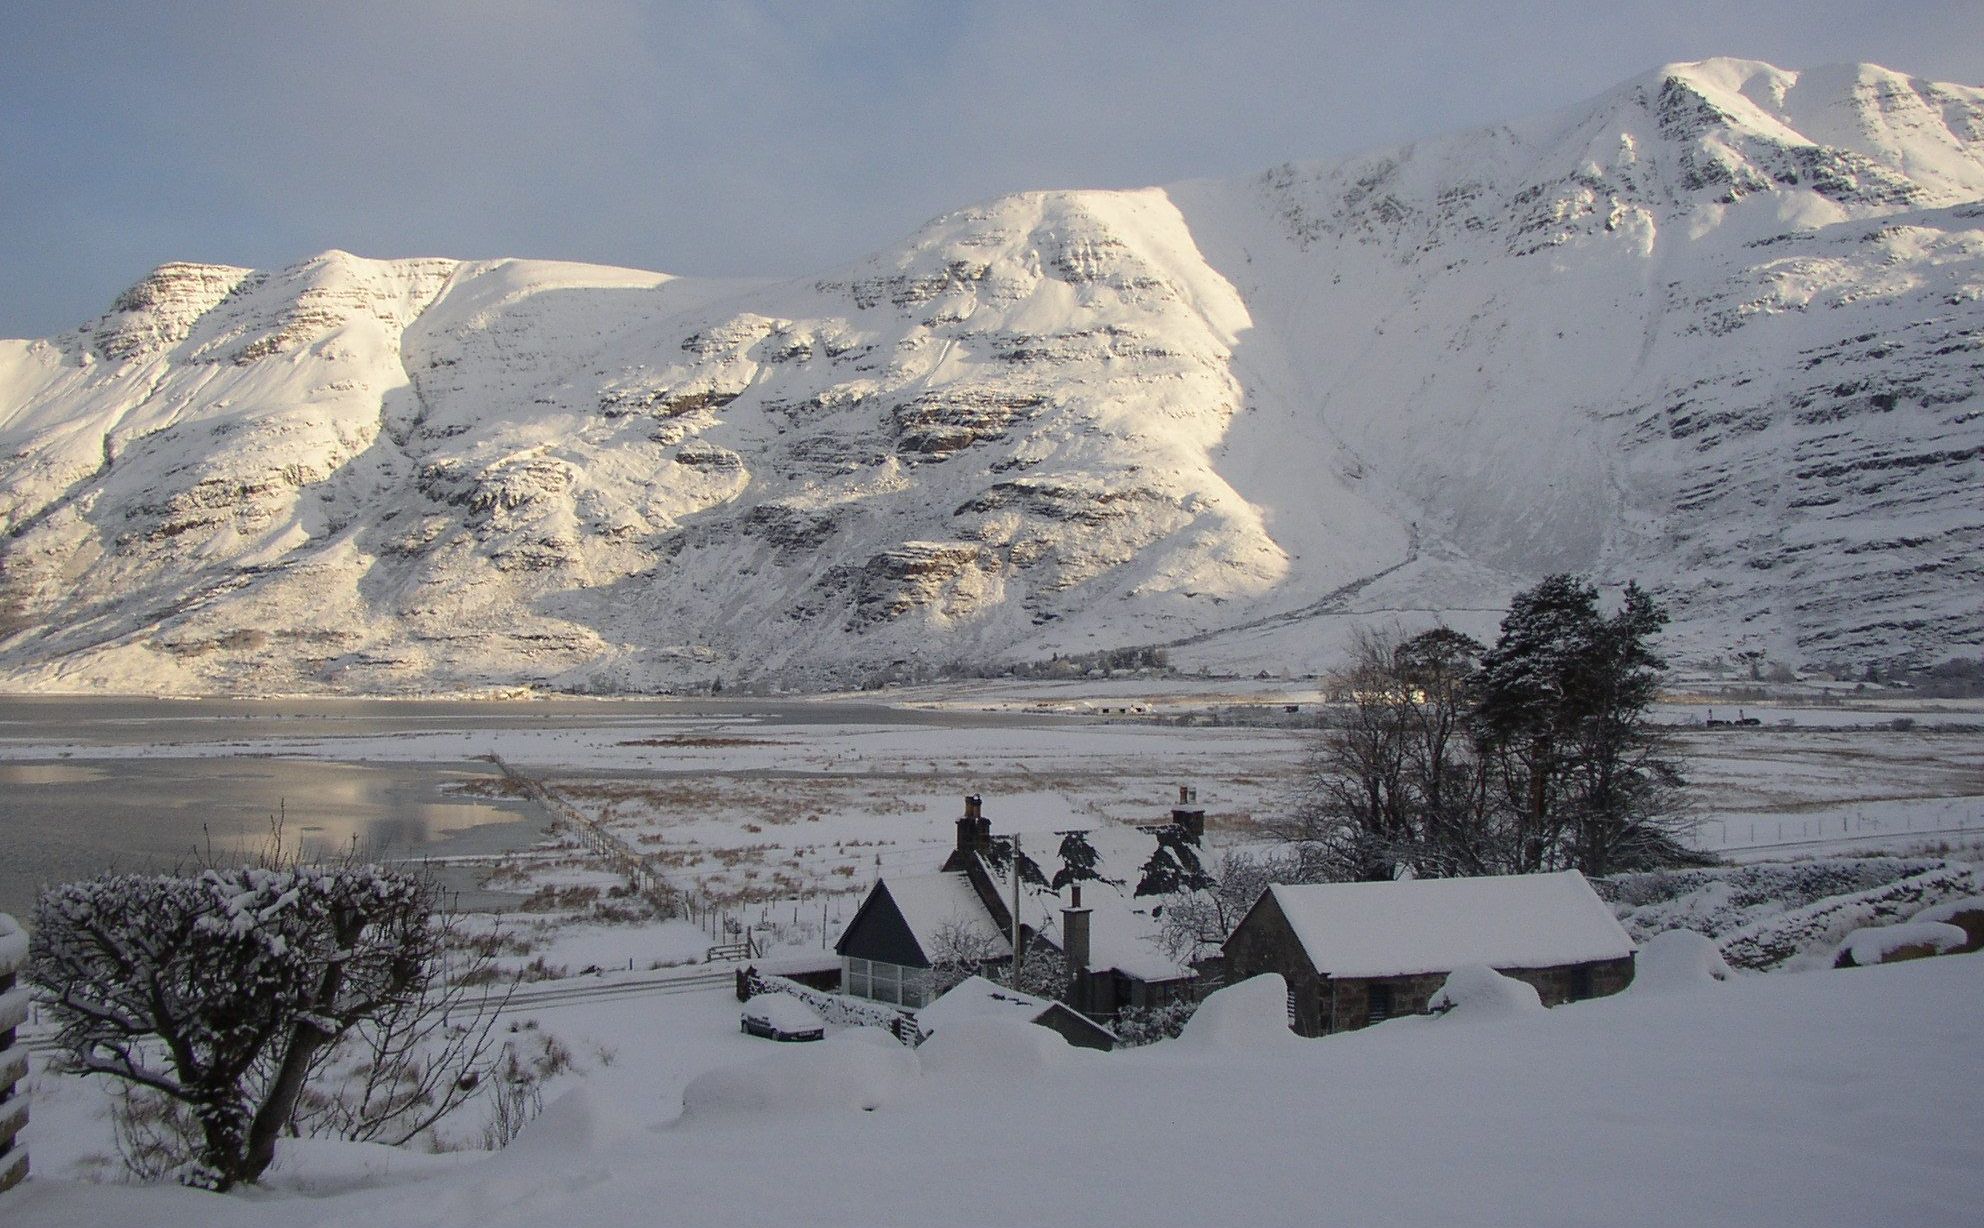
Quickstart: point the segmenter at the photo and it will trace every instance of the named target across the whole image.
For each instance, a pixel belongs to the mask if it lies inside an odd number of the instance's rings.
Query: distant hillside
[[[167,264],[74,333],[0,346],[0,688],[413,692],[517,683],[627,691],[757,680],[827,686],[912,667],[981,666],[1156,644],[1187,669],[1324,668],[1359,621],[1448,622],[1487,635],[1511,591],[1554,569],[1650,584],[1676,613],[1667,648],[1680,659],[1923,666],[1984,649],[1984,93],[1859,65],[1791,73],[1753,62],[1718,60],[1659,69],[1571,111],[1325,164],[1143,191],[1029,193],[958,212],[846,270],[790,283],[718,283],[545,261],[369,261],[334,251],[281,271]]]

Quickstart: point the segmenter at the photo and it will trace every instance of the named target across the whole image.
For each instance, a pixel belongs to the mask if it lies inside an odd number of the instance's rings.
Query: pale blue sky
[[[336,246],[367,256],[560,257],[694,274],[810,274],[902,237],[929,216],[1013,189],[1073,186],[1120,187],[1253,172],[1282,161],[1318,159],[1569,104],[1663,62],[1729,53],[1794,67],[1862,59],[1930,78],[1984,85],[1984,1],[1680,0],[1662,4],[1470,3],[833,3],[303,4],[67,1],[0,5],[0,337],[46,335],[83,323],[157,263],[178,258],[275,267]]]

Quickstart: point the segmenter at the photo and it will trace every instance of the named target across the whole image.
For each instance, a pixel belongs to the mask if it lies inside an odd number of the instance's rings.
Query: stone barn
[[[1481,963],[1536,987],[1545,1006],[1618,992],[1632,982],[1635,946],[1608,908],[1578,871],[1534,875],[1271,886],[1237,926],[1223,947],[1227,974],[1232,981],[1268,972],[1280,973],[1289,985],[1289,1025],[1302,1036],[1318,1036],[1359,1028],[1399,1015],[1420,1013],[1454,968]]]

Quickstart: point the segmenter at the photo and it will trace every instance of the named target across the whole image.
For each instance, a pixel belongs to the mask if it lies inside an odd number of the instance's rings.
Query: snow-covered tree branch
[[[30,973],[43,990],[67,1069],[109,1075],[188,1105],[199,1122],[198,1157],[186,1179],[220,1190],[257,1179],[272,1161],[277,1136],[290,1126],[312,1073],[338,1041],[367,1030],[400,1051],[432,1029],[438,971],[443,959],[444,931],[433,923],[434,889],[424,877],[350,862],[326,866],[274,865],[205,870],[190,876],[108,875],[51,889],[38,903]],[[481,1049],[473,1034],[453,1040],[455,1055]]]

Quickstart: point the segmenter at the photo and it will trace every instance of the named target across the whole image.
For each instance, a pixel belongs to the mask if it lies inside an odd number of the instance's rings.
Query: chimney
[[[1090,932],[1091,910],[1081,906],[1079,883],[1072,886],[1070,905],[1062,909],[1063,919],[1063,954],[1071,977],[1078,979],[1086,972],[1090,959]]]
[[[982,817],[982,803],[980,795],[972,794],[964,798],[965,813],[956,822],[956,850],[960,853],[972,853],[983,852],[989,846],[990,822]]]
[[[1181,784],[1178,788],[1178,804],[1172,811],[1172,824],[1183,829],[1192,844],[1202,844],[1205,825],[1205,811],[1196,806],[1196,787]]]

